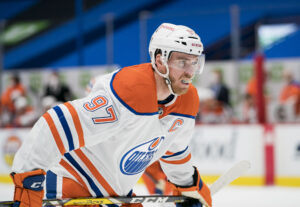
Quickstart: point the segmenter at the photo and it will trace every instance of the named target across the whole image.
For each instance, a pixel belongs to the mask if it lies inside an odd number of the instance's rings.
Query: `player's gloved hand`
[[[10,175],[13,180],[15,186],[14,197],[14,201],[13,207],[41,207],[44,194],[43,185],[43,183],[45,179],[45,171],[41,169],[23,173],[11,173]]]
[[[203,205],[202,204],[207,207],[211,207],[212,206],[212,202],[210,190],[207,185],[203,182],[197,169],[194,166],[195,170],[193,177],[194,179],[194,184],[191,186],[178,186],[173,184],[173,194],[176,195],[182,195],[196,199],[198,199],[194,201],[196,202],[192,201],[188,204],[176,204],[176,206],[183,206],[181,207],[188,206],[197,207],[197,206],[201,207]],[[198,202],[200,201],[201,203]]]

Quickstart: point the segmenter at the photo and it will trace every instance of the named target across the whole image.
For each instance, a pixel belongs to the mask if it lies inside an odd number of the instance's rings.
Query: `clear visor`
[[[168,66],[174,69],[189,72],[195,74],[201,74],[203,70],[205,61],[205,55],[203,54],[199,56],[189,57],[172,57],[173,54],[171,54],[171,56],[168,61]]]

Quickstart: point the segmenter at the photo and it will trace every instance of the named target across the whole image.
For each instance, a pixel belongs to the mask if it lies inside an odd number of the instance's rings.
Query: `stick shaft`
[[[63,206],[78,205],[91,205],[112,204],[133,203],[180,203],[188,201],[190,198],[183,196],[170,196],[158,195],[154,195],[152,196],[145,196],[127,197],[119,196],[121,197],[116,197],[94,198],[85,198],[63,199],[51,199],[43,200],[43,206],[60,206],[65,205]],[[8,207],[12,206],[13,202],[14,201],[6,201],[4,202],[0,202],[0,207]]]
[[[213,195],[239,177],[245,173],[251,167],[250,162],[246,160],[243,160],[237,163],[226,172],[217,179],[210,187],[211,195]]]

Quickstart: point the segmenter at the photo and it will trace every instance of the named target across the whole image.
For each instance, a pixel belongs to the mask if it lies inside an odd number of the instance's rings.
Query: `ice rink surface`
[[[213,207],[300,207],[300,188],[288,187],[250,187],[230,186],[226,186],[214,195],[213,200]],[[137,194],[140,195],[147,193],[147,192],[143,186],[136,186]],[[151,207],[151,205],[149,206],[143,205],[146,207]],[[157,205],[158,207],[163,205]]]
[[[227,186],[218,192],[213,198],[213,207],[300,207],[300,188],[286,187],[249,187],[231,186]],[[13,196],[13,186],[8,184],[0,184],[0,200],[11,200]],[[147,194],[147,191],[143,185],[137,185],[134,190],[137,195],[143,195]],[[167,205],[144,205],[144,207],[158,207],[165,206]]]

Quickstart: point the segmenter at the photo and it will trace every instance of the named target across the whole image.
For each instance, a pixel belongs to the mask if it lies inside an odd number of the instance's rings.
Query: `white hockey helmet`
[[[203,49],[203,45],[199,36],[193,30],[188,27],[180,25],[176,25],[168,23],[162,23],[156,30],[153,34],[150,41],[149,47],[149,51],[152,65],[155,70],[161,75],[157,69],[155,63],[155,52],[157,49],[161,50],[164,61],[166,62],[170,56],[170,52],[180,52],[195,55],[201,57],[201,66],[198,72],[200,75],[202,72],[204,67],[204,63],[205,59],[203,53],[202,55]]]

